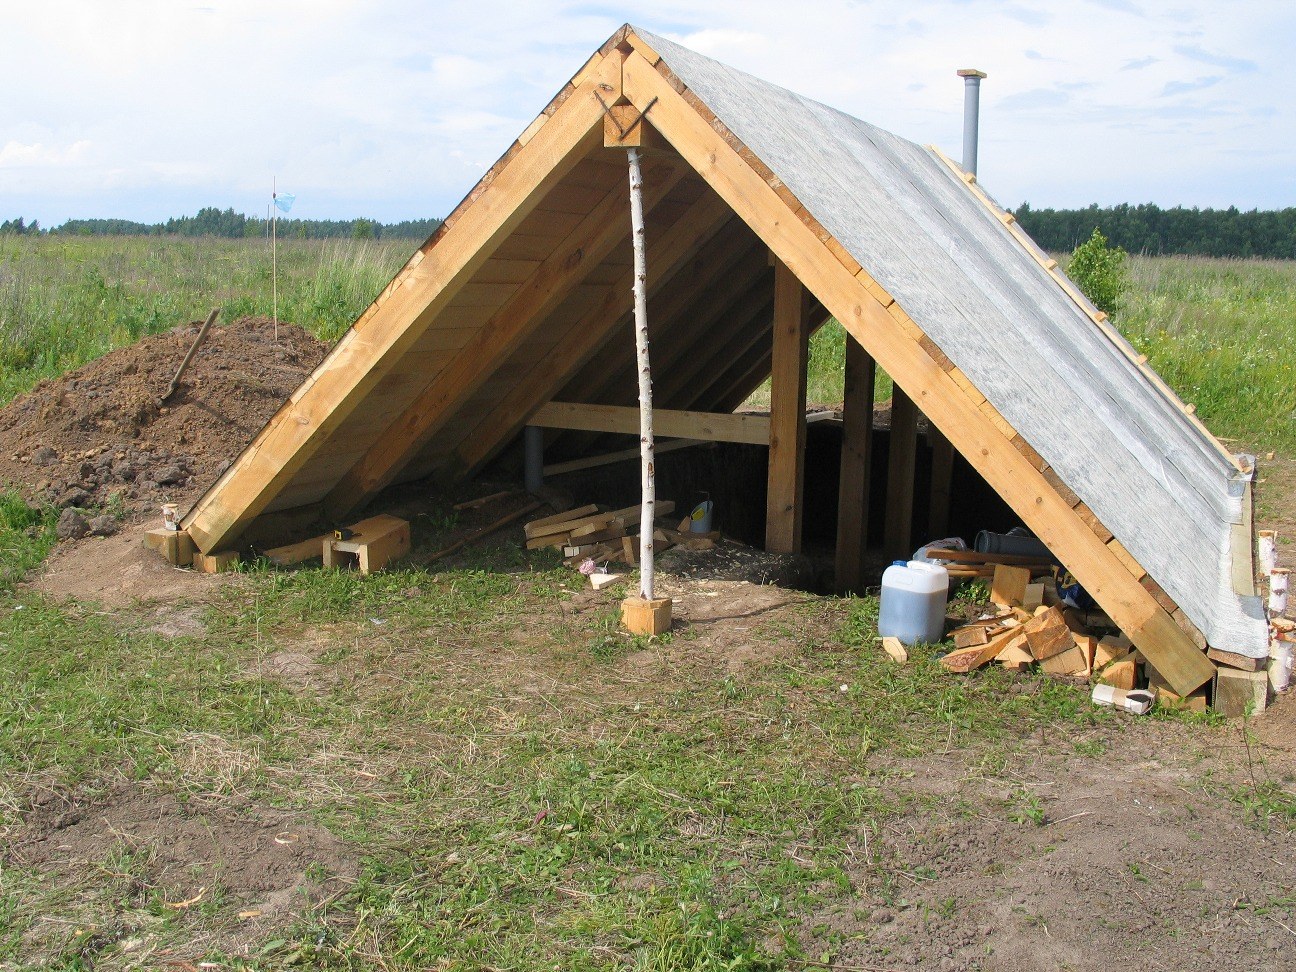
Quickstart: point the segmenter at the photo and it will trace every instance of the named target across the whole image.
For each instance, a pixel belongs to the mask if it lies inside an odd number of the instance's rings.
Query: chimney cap
[[[966,78],[973,77],[981,79],[988,77],[986,73],[976,69],[969,68],[967,69],[961,69],[956,72],[958,76]]]

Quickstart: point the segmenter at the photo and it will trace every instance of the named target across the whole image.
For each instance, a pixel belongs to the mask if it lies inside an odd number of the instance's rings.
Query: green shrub
[[[1111,316],[1115,315],[1125,302],[1129,286],[1129,277],[1125,262],[1127,255],[1123,249],[1109,247],[1108,240],[1096,227],[1090,239],[1075,248],[1066,272],[1096,307]]]

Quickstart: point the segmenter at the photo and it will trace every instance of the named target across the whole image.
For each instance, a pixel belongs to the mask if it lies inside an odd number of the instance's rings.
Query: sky
[[[210,206],[263,215],[273,183],[297,196],[293,217],[409,219],[445,215],[603,41],[626,21],[958,158],[961,153],[963,86],[957,68],[983,69],[979,171],[981,184],[1003,204],[1063,207],[1129,202],[1266,209],[1296,206],[1295,2],[1282,0],[1077,0],[1047,4],[1022,0],[663,0],[654,3],[430,2],[407,0],[0,0],[0,218],[26,217],[49,227],[72,217],[116,217],[154,222]]]

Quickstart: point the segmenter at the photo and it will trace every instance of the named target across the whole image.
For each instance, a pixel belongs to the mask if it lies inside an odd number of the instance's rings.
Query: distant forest
[[[266,219],[237,213],[232,209],[202,208],[196,215],[169,219],[165,222],[152,224],[120,219],[74,219],[47,230],[41,228],[36,221],[28,223],[21,217],[0,222],[0,233],[30,234],[41,233],[80,235],[150,235],[211,236],[230,238],[256,238],[270,235],[270,225]],[[395,238],[424,240],[442,224],[440,219],[409,220],[386,224],[379,221],[361,218],[349,220],[312,220],[279,218],[276,232],[283,239],[315,239],[338,238],[361,239]]]
[[[1122,205],[1100,208],[1095,204],[1083,209],[1036,209],[1024,202],[1014,213],[1023,228],[1047,251],[1070,252],[1099,228],[1112,244],[1135,254],[1296,259],[1296,208],[1269,211],[1228,209],[1162,208],[1154,204]],[[74,219],[48,230],[19,218],[0,222],[0,233],[42,233],[96,235],[161,235],[239,237],[262,237],[270,233],[266,219],[209,207],[193,215],[152,224],[116,219]],[[277,232],[284,239],[378,238],[427,239],[442,222],[438,218],[387,223],[361,218],[350,220],[279,219]]]
[[[1176,208],[1162,209],[1154,204],[1122,205],[1100,208],[1096,205],[1076,210],[1034,209],[1024,202],[1014,213],[1022,227],[1044,249],[1055,252],[1071,252],[1098,228],[1112,245],[1137,254],[1296,259],[1296,208],[1264,211],[1259,210]]]

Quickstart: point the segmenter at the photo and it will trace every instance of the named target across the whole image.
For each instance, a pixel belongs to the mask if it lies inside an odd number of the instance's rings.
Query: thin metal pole
[[[274,338],[276,344],[278,339],[277,320],[277,196],[277,179],[272,178],[272,205],[271,209],[272,225],[272,315]]]
[[[628,151],[634,275],[633,291],[640,413],[641,449],[640,596],[646,600],[654,600],[654,570],[655,470],[652,392],[647,319],[645,235],[642,196],[642,175],[638,150],[632,146]]]
[[[535,493],[543,487],[544,478],[543,465],[544,430],[537,426],[527,425],[524,429],[524,485],[526,490],[531,493]]]
[[[965,80],[965,95],[962,168],[974,177],[977,173],[977,164],[979,133],[979,97],[980,81],[988,75],[976,69],[962,69],[956,73]]]

